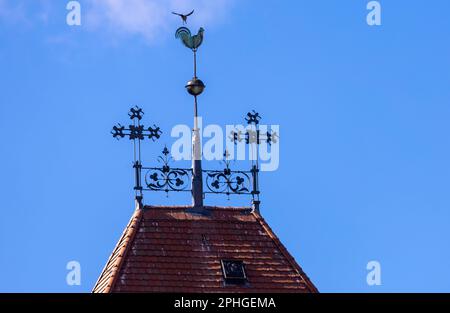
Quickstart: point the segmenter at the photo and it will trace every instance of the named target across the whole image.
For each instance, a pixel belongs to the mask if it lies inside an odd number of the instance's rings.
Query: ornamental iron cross
[[[253,110],[253,111],[248,113],[245,119],[247,122],[247,124],[253,126],[254,129],[247,129],[244,134],[241,130],[235,131],[231,131],[229,139],[235,144],[244,140],[246,144],[251,144],[256,143],[258,146],[263,141],[270,145],[273,143],[277,143],[279,136],[277,132],[268,131],[264,133],[261,133],[258,127],[259,123],[261,119],[261,115]]]
[[[111,135],[118,140],[125,137],[129,137],[130,140],[133,140],[134,148],[134,160],[133,167],[135,171],[135,185],[134,189],[136,194],[136,199],[141,205],[143,197],[142,192],[143,190],[141,180],[142,165],[141,160],[141,141],[147,138],[155,141],[161,137],[162,132],[160,128],[155,125],[147,128],[140,123],[144,114],[143,110],[137,106],[131,108],[128,114],[129,118],[134,122],[127,127],[118,124],[112,128]]]
[[[112,133],[113,137],[119,140],[120,138],[129,137],[130,140],[143,140],[147,137],[153,141],[159,139],[162,133],[159,127],[155,125],[152,127],[146,128],[142,125],[139,124],[144,114],[143,110],[136,106],[137,107],[131,108],[128,114],[130,118],[135,123],[126,128],[119,123],[113,127]]]

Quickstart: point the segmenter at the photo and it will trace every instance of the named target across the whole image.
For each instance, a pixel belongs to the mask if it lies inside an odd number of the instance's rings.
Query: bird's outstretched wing
[[[193,14],[194,12],[194,10],[191,11],[191,12],[185,15],[187,17]]]
[[[180,16],[181,16],[183,15],[175,12],[172,12],[172,14]]]

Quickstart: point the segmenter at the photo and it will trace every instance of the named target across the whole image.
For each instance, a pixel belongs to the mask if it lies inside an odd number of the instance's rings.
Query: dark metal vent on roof
[[[226,283],[237,284],[243,284],[248,281],[247,280],[247,276],[246,276],[244,263],[242,261],[234,260],[221,260],[222,269],[224,278]]]

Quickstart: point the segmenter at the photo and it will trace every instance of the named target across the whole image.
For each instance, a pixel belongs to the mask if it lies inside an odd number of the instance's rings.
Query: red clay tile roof
[[[93,290],[100,293],[117,292],[265,292],[317,292],[316,288],[259,214],[243,208],[209,208],[212,214],[208,216],[186,213],[186,207],[147,207],[136,210],[107,263]],[[240,260],[244,262],[248,283],[244,285],[234,285],[226,284],[223,277],[221,265],[221,259]]]

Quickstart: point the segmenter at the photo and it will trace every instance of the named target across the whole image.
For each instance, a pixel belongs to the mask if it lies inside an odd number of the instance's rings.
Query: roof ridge
[[[208,210],[244,210],[242,211],[252,210],[252,208],[251,207],[237,206],[204,206],[203,208]],[[181,206],[172,206],[152,205],[145,205],[143,209],[145,210],[156,209],[176,209],[181,210],[193,208],[193,206],[179,205]]]
[[[280,251],[290,264],[298,273],[305,281],[306,285],[311,292],[319,292],[316,286],[312,282],[307,275],[299,265],[294,258],[288,251],[281,241],[276,235],[271,228],[267,223],[263,217],[257,212],[253,211],[252,213],[260,224],[269,235],[269,236]]]
[[[143,210],[138,207],[133,214],[127,226],[123,232],[119,240],[109,258],[101,274],[94,287],[93,292],[102,292],[107,293],[111,291],[116,281],[121,268],[122,263],[130,247],[133,240],[138,228],[137,226],[140,222],[143,215]],[[101,285],[101,281],[106,273],[109,266],[112,265],[112,271],[108,279],[103,291],[98,291],[97,288]],[[113,258],[117,255],[117,258]]]

